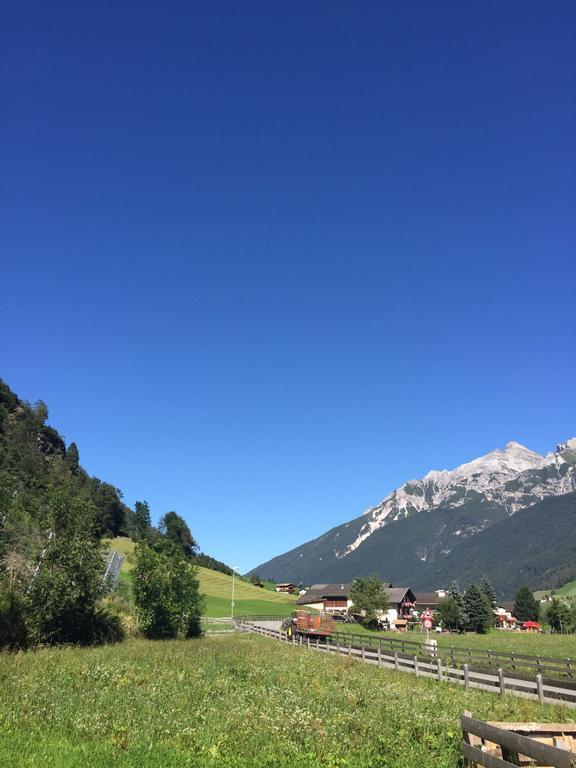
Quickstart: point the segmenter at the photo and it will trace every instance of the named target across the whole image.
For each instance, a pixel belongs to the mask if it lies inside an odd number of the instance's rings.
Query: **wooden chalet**
[[[396,611],[396,619],[409,619],[412,615],[416,607],[416,596],[410,588],[402,587],[389,587],[386,591],[390,605],[390,610]]]
[[[433,614],[437,611],[440,604],[449,594],[446,590],[440,589],[433,592],[420,592],[415,595],[418,612],[423,612],[428,608]]]
[[[296,585],[292,583],[279,583],[275,585],[275,591],[280,592],[292,594],[296,591]]]
[[[352,604],[349,598],[351,583],[330,583],[328,584],[314,584],[297,600],[296,604],[318,610],[332,612],[346,613]]]

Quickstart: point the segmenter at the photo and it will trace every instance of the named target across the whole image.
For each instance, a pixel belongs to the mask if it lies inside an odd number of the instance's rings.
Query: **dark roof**
[[[294,583],[290,582],[285,582],[287,583],[277,583],[274,585],[278,587],[285,586],[296,586]]]
[[[344,598],[348,598],[350,593],[351,583],[333,583],[329,584],[313,584],[308,591],[297,600],[297,604],[306,604],[312,602],[320,602],[325,599]],[[415,600],[414,593],[407,587],[386,588],[387,595],[391,603],[398,604],[408,595],[408,599]]]
[[[441,597],[434,592],[416,593],[415,597],[416,599],[416,603],[427,604],[438,604],[444,600],[448,595]]]
[[[391,604],[400,604],[405,597],[407,596],[410,601],[415,601],[415,596],[411,589],[406,587],[397,587],[393,588],[386,589],[387,596]]]
[[[351,583],[333,583],[329,584],[313,584],[308,591],[297,600],[297,604],[306,604],[312,602],[319,602],[325,599],[344,598],[348,598],[351,586]]]

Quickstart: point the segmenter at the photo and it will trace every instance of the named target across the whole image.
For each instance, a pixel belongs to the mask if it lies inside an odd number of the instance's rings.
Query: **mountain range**
[[[391,582],[406,584],[416,589],[442,588],[454,580],[465,586],[472,578],[488,576],[501,596],[511,595],[520,584],[528,583],[532,588],[554,587],[576,575],[576,438],[572,438],[544,456],[514,442],[451,470],[432,470],[421,479],[408,481],[361,515],[296,548],[256,567],[252,572],[263,578],[300,583],[348,581],[358,576],[374,573]]]

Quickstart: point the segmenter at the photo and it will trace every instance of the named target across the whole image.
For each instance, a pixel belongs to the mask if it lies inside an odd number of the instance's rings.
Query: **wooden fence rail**
[[[576,688],[576,663],[574,659],[506,653],[490,650],[438,646],[435,651],[424,642],[393,638],[385,638],[338,631],[333,635],[334,639],[340,638],[342,643],[348,643],[364,645],[369,644],[374,648],[396,650],[402,653],[436,658],[439,654],[445,662],[449,661],[452,666],[460,666],[466,663],[479,668],[515,670],[534,674],[539,673],[551,679],[562,679],[573,680]]]
[[[435,658],[440,655],[444,662],[449,662],[453,667],[462,666],[466,663],[471,667],[496,670],[500,668],[531,674],[541,674],[549,680],[573,680],[576,690],[576,659],[502,652],[489,649],[460,648],[455,646],[438,646],[434,652],[425,641],[412,640],[401,638],[380,637],[339,630],[332,635],[333,639],[344,645],[352,644],[358,647],[369,647],[383,651],[387,649],[412,656]],[[252,615],[241,617],[248,621],[269,621],[282,619],[277,616],[257,616]]]
[[[462,752],[469,766],[491,768],[505,768],[523,765],[535,765],[550,768],[576,768],[576,754],[572,751],[575,743],[576,725],[572,724],[495,723],[489,723],[473,719],[468,712],[461,715],[461,724],[463,737]]]
[[[372,665],[391,668],[444,682],[457,684],[502,695],[509,694],[537,700],[542,703],[555,703],[576,709],[576,692],[574,688],[563,687],[562,682],[558,681],[553,684],[546,683],[539,672],[533,679],[513,677],[507,670],[499,669],[496,674],[474,670],[465,662],[462,667],[453,667],[445,664],[442,658],[431,659],[414,654],[410,656],[365,645],[359,646],[341,642],[341,638],[333,638],[325,642],[293,635],[289,637],[285,631],[273,629],[244,619],[235,619],[236,630],[254,633],[280,641],[309,648],[322,652],[343,655]]]

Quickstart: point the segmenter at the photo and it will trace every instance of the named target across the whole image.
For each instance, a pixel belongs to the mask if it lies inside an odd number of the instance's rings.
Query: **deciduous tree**
[[[174,638],[180,634],[191,638],[200,634],[200,620],[202,604],[196,570],[192,563],[182,555],[173,556],[163,551],[156,551],[144,543],[140,543],[135,549],[135,562],[133,572],[133,589],[136,608],[140,626],[144,634],[151,639]]]
[[[460,631],[464,626],[462,612],[457,601],[452,596],[448,596],[439,603],[437,617],[442,624],[442,627],[451,631]]]
[[[367,624],[375,620],[378,612],[387,610],[389,606],[389,601],[388,596],[384,589],[384,584],[378,576],[373,575],[368,577],[360,577],[354,580],[351,587],[350,594],[350,599],[353,604],[353,609],[355,613],[361,615],[365,624]]]

